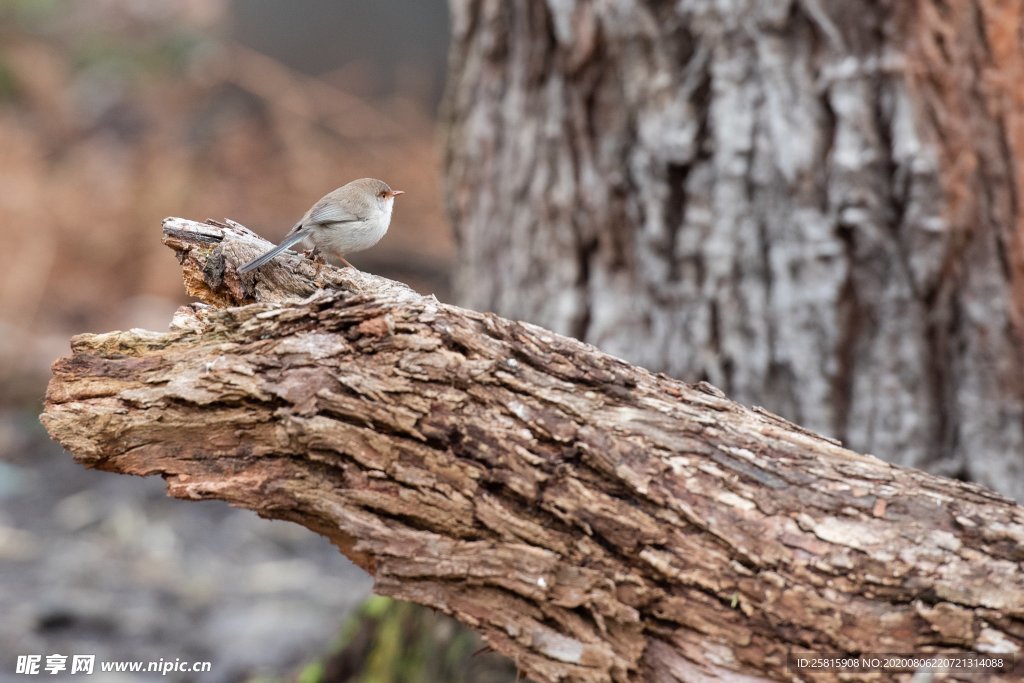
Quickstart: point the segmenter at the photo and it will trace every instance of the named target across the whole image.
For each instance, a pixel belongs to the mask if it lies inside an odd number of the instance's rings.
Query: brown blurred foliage
[[[316,198],[355,177],[376,176],[407,192],[396,209],[391,231],[379,247],[352,262],[443,295],[451,253],[451,236],[443,215],[432,111],[425,101],[397,96],[371,103],[326,82],[297,73],[225,39],[226,3],[216,0],[168,3],[155,0],[106,0],[81,4],[67,0],[0,0],[0,237],[5,245],[5,265],[0,275],[0,401],[38,401],[50,361],[66,352],[69,334],[130,326],[163,329],[175,305],[184,300],[177,263],[160,243],[160,220],[165,216],[232,218],[276,241]]]

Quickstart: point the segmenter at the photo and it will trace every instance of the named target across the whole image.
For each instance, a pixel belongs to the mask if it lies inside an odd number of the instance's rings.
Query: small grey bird
[[[370,178],[361,178],[334,190],[317,201],[293,227],[278,246],[239,268],[237,272],[244,273],[259,268],[284,250],[301,241],[308,239],[314,247],[338,258],[346,265],[351,265],[343,258],[346,254],[358,252],[372,247],[386,234],[390,221],[395,197],[405,193],[400,190],[393,190],[383,181]]]

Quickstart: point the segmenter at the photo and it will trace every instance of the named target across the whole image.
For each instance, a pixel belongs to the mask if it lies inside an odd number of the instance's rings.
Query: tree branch
[[[490,643],[539,681],[769,679],[802,676],[786,667],[790,651],[1018,653],[1024,640],[1024,509],[984,488],[901,468],[852,452],[763,410],[744,408],[707,384],[692,385],[636,368],[584,344],[531,325],[449,306],[371,274],[318,266],[291,254],[240,277],[234,268],[269,246],[242,227],[166,220],[163,240],[179,254],[189,292],[206,302],[179,309],[166,334],[136,330],[74,337],[71,357],[56,361],[42,419],[50,434],[87,466],[121,473],[164,476],[170,495],[193,499],[216,498],[319,531],[375,578],[377,592],[435,607],[478,629]]]

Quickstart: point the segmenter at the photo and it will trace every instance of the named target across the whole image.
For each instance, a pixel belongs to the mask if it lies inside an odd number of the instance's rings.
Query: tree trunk
[[[169,333],[134,331],[75,337],[71,357],[55,363],[43,420],[49,432],[87,466],[124,473],[163,476],[172,495],[189,499],[216,498],[322,532],[376,579],[376,591],[437,608],[478,629],[489,643],[539,681],[779,680],[808,675],[789,668],[786,658],[796,651],[990,653],[1001,657],[1009,681],[1010,655],[1024,648],[1024,509],[982,488],[905,469],[856,453],[762,410],[744,408],[708,384],[691,385],[629,365],[582,343],[530,325],[449,306],[373,275],[318,266],[289,254],[250,275],[235,270],[267,246],[240,228],[167,220],[164,240],[179,252],[190,292],[209,302],[179,309]],[[335,288],[297,300],[325,283]]]
[[[739,401],[764,405],[789,419],[895,462],[975,479],[1024,501],[1024,230],[1020,208],[1024,183],[1024,27],[1019,4],[986,0],[966,3],[805,0],[798,2],[530,1],[451,0],[454,28],[446,129],[449,208],[460,240],[460,303],[568,333],[640,365],[694,381],[707,379]]]

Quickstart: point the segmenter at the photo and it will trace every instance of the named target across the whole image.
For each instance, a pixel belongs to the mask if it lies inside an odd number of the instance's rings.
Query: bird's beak
[[[401,190],[393,190],[391,191],[391,195],[392,197],[396,197],[399,195],[405,194],[405,192]]]

